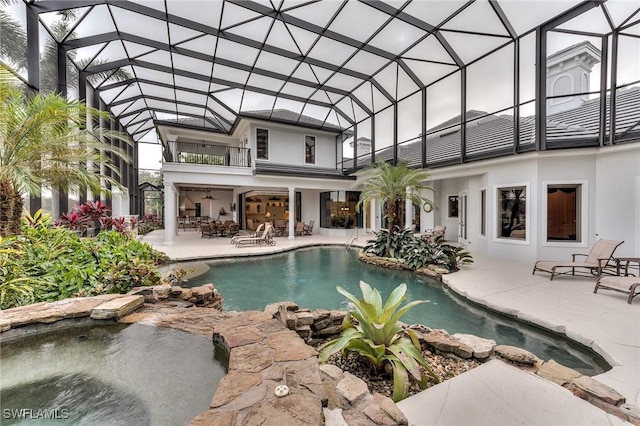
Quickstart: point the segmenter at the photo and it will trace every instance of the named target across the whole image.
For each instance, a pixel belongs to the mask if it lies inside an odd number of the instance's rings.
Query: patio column
[[[172,184],[167,184],[164,189],[165,205],[165,215],[164,219],[165,225],[165,239],[164,244],[169,246],[173,245],[173,238],[177,231],[177,211],[176,192]]]
[[[411,198],[411,190],[408,186],[406,189],[405,208],[405,229],[411,229],[412,227],[413,211],[413,204]]]
[[[295,208],[295,187],[289,187],[289,216],[288,229],[289,227],[288,235],[288,239],[295,239],[295,219],[296,215]]]
[[[377,201],[374,197],[370,200],[369,211],[369,219],[370,229],[373,233],[378,231],[378,212]]]

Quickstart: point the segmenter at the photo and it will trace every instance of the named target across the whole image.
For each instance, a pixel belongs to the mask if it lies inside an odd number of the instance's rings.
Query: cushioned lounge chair
[[[537,261],[534,266],[532,274],[538,271],[547,272],[551,274],[551,281],[556,275],[567,274],[576,275],[576,268],[584,269],[589,276],[595,276],[599,277],[608,263],[612,258],[613,254],[617,247],[623,243],[623,241],[605,240],[600,238],[593,246],[588,254],[572,254],[572,261]],[[570,271],[562,272],[557,272],[557,268],[570,268]],[[576,261],[576,256],[585,256],[584,262]]]
[[[612,276],[606,275],[599,278],[594,289],[594,294],[600,289],[606,289],[628,294],[627,304],[631,304],[634,297],[640,294],[640,277],[626,276]]]
[[[236,247],[240,247],[241,245],[250,244],[257,244],[260,246],[263,244],[274,245],[277,243],[273,240],[272,236],[273,232],[273,228],[271,224],[267,224],[264,231],[260,236],[252,237],[242,237],[235,240]]]
[[[258,237],[262,232],[264,225],[265,224],[259,224],[256,230],[252,231],[251,230],[249,235],[241,235],[239,234],[231,238],[230,243],[231,244],[236,244],[237,240],[241,238],[245,238]]]

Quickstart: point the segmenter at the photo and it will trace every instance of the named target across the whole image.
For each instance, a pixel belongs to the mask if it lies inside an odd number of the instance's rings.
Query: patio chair
[[[231,238],[230,243],[231,244],[236,244],[237,240],[241,238],[258,237],[262,231],[264,224],[259,224],[256,230],[254,231],[249,231],[251,232],[247,235],[242,235],[239,233]]]
[[[586,269],[587,276],[595,276],[600,277],[617,247],[625,241],[619,241],[599,239],[593,246],[588,254],[572,254],[572,261],[537,261],[534,266],[532,274],[538,271],[547,272],[551,274],[551,280],[557,275],[567,274],[571,271],[571,275],[576,275],[576,268]],[[557,272],[556,268],[570,268],[570,271],[562,272]],[[586,256],[585,260],[581,262],[576,261],[576,256]]]
[[[315,222],[315,220],[311,220],[308,225],[304,225],[303,234],[304,235],[312,235],[313,229]]]
[[[446,227],[445,225],[438,225],[431,229],[427,229],[423,235],[421,235],[421,239],[429,241],[434,240],[440,237],[444,238]]]
[[[201,238],[205,237],[210,239],[212,237],[216,237],[218,236],[216,227],[212,224],[210,224],[207,222],[202,222],[200,226],[201,232]]]
[[[626,276],[614,276],[604,275],[599,278],[594,289],[594,294],[600,289],[612,290],[621,293],[628,294],[627,303],[631,304],[634,297],[640,294],[640,277]]]
[[[304,226],[305,226],[303,222],[296,222],[296,224],[294,230],[294,235],[297,236],[302,236],[304,231]]]
[[[277,243],[272,239],[273,229],[272,225],[269,222],[260,236],[252,237],[238,237],[235,241],[236,247],[246,244],[258,244],[260,247],[263,243],[265,244],[274,246]]]

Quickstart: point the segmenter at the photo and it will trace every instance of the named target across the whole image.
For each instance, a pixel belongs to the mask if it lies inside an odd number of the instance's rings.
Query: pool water
[[[1,380],[0,393],[2,425],[135,425],[139,426],[186,425],[195,416],[208,409],[218,382],[227,373],[223,350],[217,350],[210,339],[171,329],[141,325],[107,324],[64,328],[2,341],[0,347]]]
[[[609,367],[599,355],[585,347],[556,334],[506,316],[487,311],[456,296],[439,282],[405,271],[389,270],[360,262],[357,258],[357,252],[340,247],[300,249],[276,255],[228,259],[209,262],[210,271],[191,280],[188,284],[194,286],[212,282],[224,298],[224,310],[261,310],[268,304],[281,301],[293,301],[301,307],[313,309],[349,309],[345,298],[335,288],[339,285],[358,297],[362,297],[358,282],[364,281],[380,291],[384,300],[401,283],[407,283],[407,301],[422,300],[430,301],[410,310],[401,320],[406,323],[420,323],[432,328],[442,328],[451,333],[467,333],[496,340],[498,344],[514,345],[529,350],[545,361],[551,359],[591,376],[606,371]]]

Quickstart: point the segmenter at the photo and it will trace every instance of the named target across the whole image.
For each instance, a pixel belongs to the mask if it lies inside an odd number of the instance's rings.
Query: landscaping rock
[[[374,393],[372,402],[363,410],[364,414],[375,423],[379,425],[386,425],[390,426],[399,425],[408,425],[408,421],[403,413],[390,398],[378,393]]]
[[[483,359],[488,358],[491,354],[496,344],[495,340],[482,338],[474,335],[457,333],[453,335],[452,334],[451,338],[456,341],[460,342],[472,348],[473,350],[473,356],[478,359]]]
[[[342,378],[336,386],[337,393],[352,405],[354,405],[362,398],[369,394],[367,384],[359,378],[345,371]]]
[[[297,318],[297,322],[298,326],[309,326],[310,330],[310,326],[314,323],[314,317],[312,313],[308,312],[296,312],[295,315]]]
[[[325,426],[350,426],[346,422],[342,414],[343,410],[339,408],[330,409],[328,408],[323,408],[323,413],[325,422]]]
[[[296,332],[301,338],[306,339],[310,338],[312,334],[311,326],[309,325],[298,325],[298,326],[295,330]]]
[[[523,349],[514,346],[504,345],[496,345],[493,349],[495,355],[507,360],[513,362],[521,364],[534,365],[540,361],[540,359],[532,353]]]
[[[320,371],[325,375],[335,381],[337,381],[341,379],[343,375],[343,371],[338,367],[334,365],[330,364],[321,364],[319,367]]]
[[[568,383],[563,386],[568,389],[577,396],[588,401],[592,402],[593,399],[597,399],[614,406],[618,406],[626,402],[626,400],[623,396],[613,389],[588,376],[580,376],[580,377],[573,379]]]
[[[435,273],[440,275],[447,274],[450,272],[449,269],[446,268],[441,266],[430,264],[425,267],[429,270],[433,271]]]
[[[0,332],[2,332],[7,331],[11,329],[11,321],[7,319],[0,319]]]
[[[129,314],[144,303],[144,297],[137,295],[130,295],[108,301],[97,306],[91,311],[91,318],[96,319],[119,319]]]
[[[582,374],[570,368],[564,366],[558,363],[553,360],[549,360],[542,365],[538,370],[536,374],[546,379],[562,386],[563,385],[581,376]]]

